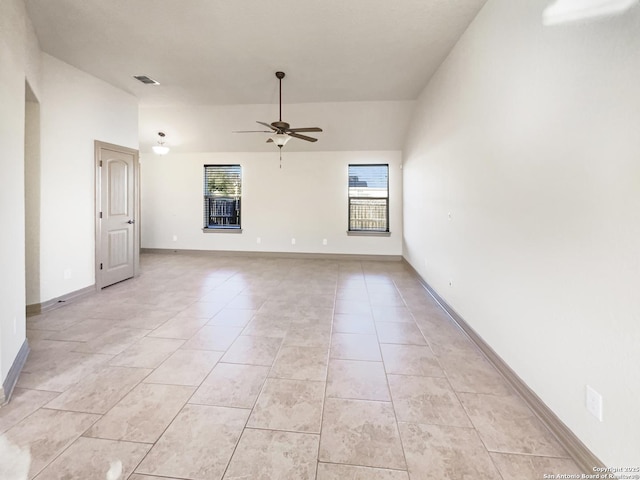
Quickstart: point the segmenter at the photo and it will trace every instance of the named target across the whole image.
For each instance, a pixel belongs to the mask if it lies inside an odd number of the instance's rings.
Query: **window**
[[[389,232],[388,164],[378,164],[376,165],[349,165],[348,171],[349,181],[349,232],[362,233],[385,233]]]
[[[242,182],[240,165],[204,165],[204,230],[212,230],[239,231],[241,227],[241,190]]]

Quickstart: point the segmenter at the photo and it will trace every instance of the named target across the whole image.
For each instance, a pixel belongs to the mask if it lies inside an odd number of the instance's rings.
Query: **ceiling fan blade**
[[[295,133],[288,133],[289,136],[311,142],[316,142],[317,140],[318,139],[314,138],[304,135],[302,135]]]
[[[274,131],[279,131],[276,128],[269,124],[264,122],[258,121],[257,122],[257,123],[267,127]]]
[[[293,133],[302,132],[320,132],[324,131],[321,128],[317,127],[306,127],[304,128],[291,128],[287,129],[287,132],[295,132]]]
[[[274,133],[271,131],[232,131],[232,133]]]

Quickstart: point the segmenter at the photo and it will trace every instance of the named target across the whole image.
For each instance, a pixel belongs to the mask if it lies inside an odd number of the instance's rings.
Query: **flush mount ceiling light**
[[[544,10],[543,17],[543,25],[553,25],[567,23],[592,18],[621,14],[638,3],[638,0],[556,0]]]
[[[165,133],[161,132],[158,132],[159,139],[158,141],[158,145],[154,145],[152,148],[155,154],[162,155],[164,155],[168,153],[170,149],[166,146],[164,145],[164,141]]]

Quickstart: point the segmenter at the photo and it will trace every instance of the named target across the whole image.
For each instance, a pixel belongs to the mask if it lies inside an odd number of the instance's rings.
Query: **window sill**
[[[241,228],[204,228],[202,229],[203,233],[224,233],[239,234],[243,233]]]
[[[366,231],[347,231],[347,235],[350,236],[364,236],[385,237],[391,237],[391,232]]]

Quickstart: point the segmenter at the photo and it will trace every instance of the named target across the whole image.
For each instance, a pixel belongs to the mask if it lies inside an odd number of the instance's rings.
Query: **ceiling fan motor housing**
[[[289,123],[281,121],[275,121],[277,122],[272,122],[271,125],[276,129],[283,132],[288,129],[289,129],[290,125]]]

